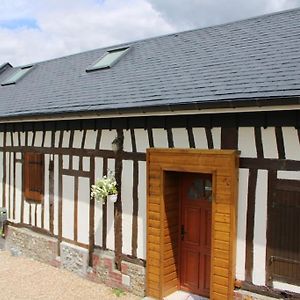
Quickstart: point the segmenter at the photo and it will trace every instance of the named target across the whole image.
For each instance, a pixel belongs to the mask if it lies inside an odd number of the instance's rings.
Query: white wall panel
[[[52,134],[51,131],[46,131],[45,135],[44,146],[45,147],[51,147],[51,138]]]
[[[255,198],[255,215],[254,222],[253,255],[253,283],[257,285],[265,285],[265,280],[266,272],[265,274],[266,252],[266,244],[267,210],[267,205],[268,183],[268,171],[264,170],[258,170],[257,179],[256,191]]]
[[[253,158],[257,157],[257,153],[256,146],[254,128],[252,127],[240,127],[238,130],[238,148],[241,152],[240,157],[249,157]]]
[[[74,131],[73,144],[73,148],[81,148],[81,146],[83,135],[83,130],[79,131],[81,130],[76,130]]]
[[[114,228],[114,204],[109,201],[108,200],[107,207],[107,248],[113,250],[114,250],[115,237]],[[108,159],[108,169],[114,171],[115,160],[113,159]]]
[[[64,130],[62,133],[63,133],[63,136],[62,147],[67,148],[69,148],[70,132],[70,130],[68,131]]]
[[[123,147],[124,151],[131,152],[132,152],[132,145],[131,138],[131,134],[130,130],[125,130],[123,131],[124,133],[124,142]]]
[[[101,246],[102,246],[102,226],[103,216],[102,218],[103,210],[103,205],[101,202],[95,201],[95,244]],[[99,180],[102,176],[103,164],[103,159],[98,157],[96,158],[95,159],[95,182],[98,178]]]
[[[58,204],[59,200],[58,185],[59,176],[58,178],[59,171],[58,168],[59,163],[58,162],[58,155],[54,155],[54,175],[53,173],[54,179],[54,213],[53,220],[54,234],[58,235]]]
[[[36,147],[40,147],[42,146],[43,132],[41,131],[36,131],[35,136],[34,146]]]
[[[102,130],[102,134],[100,144],[100,149],[108,150],[112,150],[112,145],[111,145],[113,140],[115,139],[117,135],[116,130]]]
[[[132,223],[133,201],[133,194],[132,196],[133,188],[133,161],[123,161],[122,184],[122,224],[123,240],[122,253],[131,255],[131,251],[132,247],[131,248],[132,236]]]
[[[211,129],[212,137],[213,141],[214,149],[221,149],[221,128],[213,128]]]
[[[206,136],[205,128],[193,128],[192,130],[193,132],[195,144],[195,147],[199,149],[208,149],[207,137]]]
[[[4,133],[2,132],[0,132],[0,147],[3,147],[4,141]]]
[[[99,131],[95,130],[87,130],[86,135],[86,137],[84,147],[86,149],[95,149],[96,147],[97,132]]]
[[[45,181],[44,188],[44,228],[47,230],[49,230],[49,206],[49,170],[50,156],[49,154],[45,154],[44,160],[45,164],[44,175],[44,183]]]
[[[168,148],[168,146],[167,131],[164,129],[158,129],[156,128],[152,130],[153,132],[154,147],[159,148]]]
[[[19,132],[14,132],[13,135],[13,142],[14,146],[19,146],[18,133]]]
[[[62,236],[69,239],[73,239],[74,237],[74,177],[72,176],[66,176],[64,175],[62,180],[63,188],[62,212]]]
[[[275,132],[275,128],[273,127],[269,127],[265,129],[263,128],[261,128],[262,138],[263,150],[264,154],[264,158],[278,158],[278,152],[276,138]]]
[[[186,128],[175,128],[173,129],[172,129],[174,145],[174,147],[179,148],[189,148],[189,142],[187,130]]]
[[[240,280],[245,280],[245,265],[246,243],[246,233],[247,211],[247,205],[248,187],[248,183],[249,169],[239,169],[239,175],[238,198],[238,203],[237,226],[237,231],[236,254],[236,278]]]
[[[297,130],[293,127],[282,127],[283,136],[286,159],[296,160],[300,160],[300,144]]]
[[[146,207],[147,203],[146,198],[146,162],[139,162],[139,177],[138,196],[139,200],[138,221],[138,243],[137,254],[138,258],[145,259],[146,259]]]
[[[149,148],[148,132],[146,130],[142,129],[134,129],[135,137],[136,142],[137,152],[146,152],[146,149]]]
[[[16,184],[15,182],[16,190],[16,212],[15,210],[16,216],[15,221],[18,223],[20,223],[21,219],[21,210],[22,192],[22,164],[20,163],[16,163]],[[2,195],[1,192],[0,195]],[[2,186],[1,184],[0,186]]]
[[[28,132],[27,146],[31,146],[32,144],[33,136],[33,132],[31,131]]]
[[[90,182],[89,178],[87,178],[79,177],[78,182],[78,241],[82,243],[88,244],[89,242],[89,212],[90,192],[90,187],[89,182]]]
[[[4,166],[3,157],[4,156],[2,150],[0,153],[0,167],[1,165],[0,170],[0,206],[3,207],[3,195],[2,197],[3,193],[3,164]],[[1,141],[1,136],[0,139]]]

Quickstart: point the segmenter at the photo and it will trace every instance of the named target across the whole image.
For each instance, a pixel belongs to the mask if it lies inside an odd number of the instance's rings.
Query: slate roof
[[[130,110],[138,112],[157,109],[166,110],[188,107],[204,107],[247,106],[276,104],[278,97],[283,104],[300,103],[300,8],[287,11],[216,26],[168,35],[86,52],[38,63],[26,76],[14,85],[0,86],[0,118],[86,112],[124,112]],[[110,69],[96,71],[88,73],[84,71],[107,50],[128,45],[132,48],[121,60]],[[0,74],[0,83],[11,74],[14,69],[10,68]]]

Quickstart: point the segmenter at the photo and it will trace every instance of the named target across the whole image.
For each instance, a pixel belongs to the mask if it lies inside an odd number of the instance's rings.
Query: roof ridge
[[[263,14],[262,15],[250,17],[245,19],[241,19],[220,24],[203,27],[185,30],[171,33],[165,34],[159,36],[147,37],[147,38],[130,41],[125,42],[117,44],[113,44],[108,46],[87,50],[66,55],[41,61],[30,63],[31,65],[35,65],[49,62],[51,61],[63,59],[78,55],[96,51],[103,50],[127,46],[138,43],[138,42],[142,42],[150,40],[164,38],[169,36],[183,34],[191,32],[226,26],[233,24],[242,23],[252,20],[259,19],[272,16],[289,13],[290,12],[300,10],[300,7],[295,8],[286,10]],[[14,67],[17,68],[29,65],[28,62],[27,64]]]

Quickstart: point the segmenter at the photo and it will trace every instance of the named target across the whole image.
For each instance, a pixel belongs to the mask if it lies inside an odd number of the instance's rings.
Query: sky
[[[283,10],[300,7],[300,0],[167,0],[0,0],[0,64],[8,62],[15,66],[24,65],[84,51],[160,35],[219,24]]]

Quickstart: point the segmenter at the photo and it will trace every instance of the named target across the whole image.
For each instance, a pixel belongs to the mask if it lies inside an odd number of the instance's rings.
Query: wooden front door
[[[212,176],[207,174],[186,174],[182,175],[181,186],[181,207],[180,226],[179,230],[180,234],[180,279],[181,289],[204,296],[209,296],[210,288],[210,268],[211,246],[211,234],[212,196]]]

